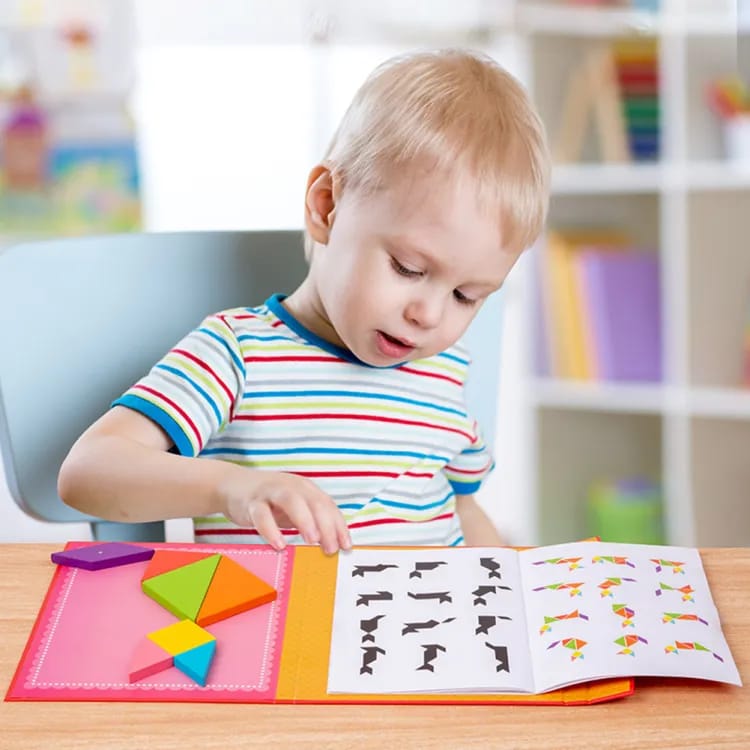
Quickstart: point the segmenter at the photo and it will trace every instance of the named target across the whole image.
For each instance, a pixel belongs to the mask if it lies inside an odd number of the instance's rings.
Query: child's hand
[[[231,472],[229,480],[223,483],[220,492],[225,515],[237,525],[255,528],[278,551],[286,546],[280,528],[296,528],[307,543],[314,544],[319,543],[323,551],[328,554],[351,547],[351,540],[347,525],[340,510],[332,499],[309,479],[294,474],[237,467],[241,471]]]

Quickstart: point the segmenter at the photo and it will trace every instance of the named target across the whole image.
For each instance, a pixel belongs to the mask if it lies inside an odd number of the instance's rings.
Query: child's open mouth
[[[389,335],[382,331],[377,331],[377,343],[379,351],[384,355],[390,358],[401,358],[411,353],[415,347],[411,344]]]

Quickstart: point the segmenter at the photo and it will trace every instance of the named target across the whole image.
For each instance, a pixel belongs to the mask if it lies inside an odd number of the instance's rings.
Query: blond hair
[[[457,167],[474,179],[480,203],[486,210],[498,212],[504,247],[520,251],[532,244],[542,231],[547,212],[549,183],[549,155],[543,126],[522,85],[490,57],[474,51],[451,49],[398,56],[378,65],[356,93],[330,143],[322,163],[329,168],[341,186],[371,193],[386,185],[388,178],[416,165],[452,173]],[[305,246],[308,257],[314,243],[306,236]]]

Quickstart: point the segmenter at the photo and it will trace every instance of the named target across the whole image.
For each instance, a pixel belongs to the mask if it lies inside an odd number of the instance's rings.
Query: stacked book
[[[628,382],[660,382],[662,375],[661,293],[658,254],[650,249],[633,246],[625,235],[599,230],[557,231],[548,232],[546,244],[538,253],[538,371],[540,375],[571,379]]]
[[[584,145],[593,138],[597,145],[601,162],[616,163],[658,159],[660,152],[660,126],[658,48],[656,40],[638,37],[624,37],[613,42],[599,42],[584,51],[571,69],[563,102],[560,125],[553,144],[554,159],[560,164],[584,160]]]
[[[629,150],[633,160],[658,160],[660,150],[660,131],[658,55],[657,43],[653,38],[618,40],[614,45],[613,50]]]

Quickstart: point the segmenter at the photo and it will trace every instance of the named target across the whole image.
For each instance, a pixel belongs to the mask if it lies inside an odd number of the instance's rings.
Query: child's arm
[[[473,495],[456,495],[456,507],[459,517],[464,538],[465,544],[471,546],[501,546],[505,544],[497,530],[485,512],[479,505]]]
[[[84,512],[113,521],[135,522],[194,516],[220,512],[241,526],[253,526],[278,550],[285,545],[278,524],[296,527],[308,543],[319,543],[325,552],[333,553],[340,548],[348,549],[351,545],[348,529],[340,511],[331,498],[307,478],[287,473],[250,469],[224,461],[185,457],[168,452],[173,443],[163,430],[146,417],[128,408],[116,406],[97,421],[79,438],[64,461],[58,479],[58,493],[66,503]]]

